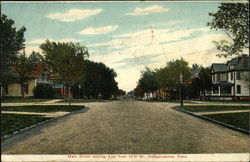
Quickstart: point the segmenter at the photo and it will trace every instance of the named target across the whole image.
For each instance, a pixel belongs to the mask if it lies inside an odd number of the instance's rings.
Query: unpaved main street
[[[249,152],[249,136],[240,133],[188,115],[170,108],[176,104],[170,103],[155,103],[135,101],[113,101],[115,102],[95,103],[87,103],[88,109],[84,111],[67,116],[38,127],[8,139],[2,142],[2,150],[3,154],[93,154],[91,153],[100,154],[107,153],[124,154],[129,153],[133,154],[174,153],[230,153]]]

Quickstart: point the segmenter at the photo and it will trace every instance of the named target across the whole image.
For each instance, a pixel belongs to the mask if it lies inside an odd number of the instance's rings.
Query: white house
[[[212,64],[211,69],[212,81],[214,86],[213,87],[212,91],[207,91],[206,96],[211,99],[226,100],[250,100],[249,91],[249,83],[247,83],[244,79],[245,76],[249,76],[249,70],[250,72],[249,66],[250,60],[249,56],[245,55],[243,55],[236,58],[234,58],[230,60],[226,63],[216,63]]]

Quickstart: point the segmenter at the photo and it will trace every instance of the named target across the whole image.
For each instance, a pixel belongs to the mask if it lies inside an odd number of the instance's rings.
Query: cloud
[[[28,45],[35,44],[39,44],[46,43],[44,42],[48,39],[50,41],[52,41],[59,42],[57,41],[62,42],[79,42],[82,40],[73,38],[67,38],[55,40],[50,38],[44,38],[40,39],[37,39],[29,41],[24,44]]]
[[[91,28],[87,28],[79,32],[78,33],[78,34],[85,35],[91,35],[104,34],[115,30],[119,27],[116,25],[112,26],[106,26],[95,28],[89,27]]]
[[[194,29],[179,31],[170,32],[162,30],[157,32],[153,41],[149,31],[140,31],[145,34],[143,37],[139,34],[141,32],[135,32],[134,36],[136,37],[113,40],[113,46],[123,46],[124,48],[112,52],[105,55],[97,56],[90,56],[91,60],[99,61],[104,63],[110,67],[114,68],[118,74],[118,76],[116,79],[119,83],[119,87],[120,87],[128,91],[135,87],[140,75],[140,71],[144,69],[146,65],[152,69],[164,67],[168,61],[175,59],[179,59],[182,57],[189,62],[189,66],[195,63],[200,64],[204,66],[208,66],[214,63],[218,62],[218,63],[227,61],[225,58],[218,58],[216,54],[220,53],[212,42],[214,40],[218,41],[229,38],[223,34],[211,34],[209,33],[205,35],[193,38],[187,39],[181,39],[183,35],[187,36],[191,34],[196,31],[202,31],[207,29],[205,28],[197,28]],[[127,41],[126,43],[132,43],[121,45],[120,41]],[[128,83],[126,78],[132,78]],[[167,37],[167,43],[162,44],[161,42],[165,42]],[[112,45],[111,43],[112,41],[107,42],[107,44]],[[131,33],[127,33],[131,36],[134,34]],[[172,40],[176,40],[180,40],[175,42]],[[135,41],[128,41],[133,39]],[[164,36],[168,35],[168,37]]]
[[[140,15],[148,15],[153,13],[157,13],[166,12],[170,10],[166,8],[163,8],[163,7],[156,5],[154,5],[149,7],[143,8],[136,8],[133,12],[126,14],[129,15],[135,16]]]
[[[53,19],[65,22],[71,22],[86,18],[87,17],[91,16],[96,15],[102,12],[102,9],[87,9],[83,10],[79,9],[71,9],[67,11],[62,13],[52,13],[46,16],[47,17],[51,19]]]
[[[42,50],[37,46],[29,46],[25,47],[25,52],[28,57],[32,52],[32,51],[39,52],[41,54],[42,54]]]

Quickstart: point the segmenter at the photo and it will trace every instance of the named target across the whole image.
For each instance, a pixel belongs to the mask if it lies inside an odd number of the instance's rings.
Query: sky
[[[207,26],[207,22],[211,21],[212,17],[209,16],[209,12],[215,13],[218,10],[219,2],[14,2],[2,2],[2,13],[7,15],[11,19],[15,21],[15,25],[18,29],[25,25],[26,29],[25,36],[26,55],[34,51],[42,53],[38,46],[47,39],[54,41],[69,41],[87,46],[89,53],[89,59],[98,62],[102,62],[116,71],[117,75],[116,80],[120,89],[127,91],[133,90],[136,86],[142,71],[147,67],[154,69],[164,67],[168,61],[183,58],[188,62],[190,67],[195,63],[199,64],[206,67],[214,63],[226,62],[226,59],[215,56],[220,53],[212,42],[229,38],[222,32],[211,29]]]

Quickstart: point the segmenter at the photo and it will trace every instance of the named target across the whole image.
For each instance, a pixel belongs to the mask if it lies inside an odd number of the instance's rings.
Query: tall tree
[[[246,1],[246,3],[223,3],[219,6],[219,10],[215,13],[209,13],[209,15],[213,17],[213,20],[207,24],[213,29],[220,30],[227,34],[227,36],[232,40],[230,41],[223,40],[221,41],[214,41],[215,44],[219,50],[227,53],[217,55],[219,56],[223,56],[225,57],[233,55],[238,55],[242,53],[244,48],[249,48],[249,5]]]
[[[183,82],[184,82],[190,78],[190,69],[188,66],[188,62],[186,62],[182,57],[181,59],[173,60],[169,62],[167,62],[166,66],[163,68],[156,70],[156,79],[161,88],[167,89],[171,98],[172,94],[171,96],[173,89],[177,89],[180,84],[180,74],[184,75],[183,76]]]
[[[61,83],[62,83],[68,87],[68,92],[70,93],[71,89],[71,87],[75,84],[80,82],[82,77],[84,73],[83,68],[85,61],[85,59],[88,55],[88,51],[86,47],[87,46],[82,46],[78,43],[75,44],[71,42],[64,43],[58,42],[51,42],[47,39],[45,43],[41,44],[40,48],[41,48],[44,55],[44,61],[47,65],[51,72],[54,79]],[[69,101],[69,106],[71,103],[69,99]],[[69,93],[69,98],[71,95],[71,93],[70,95]]]
[[[4,84],[8,84],[14,77],[13,74],[13,68],[12,68],[17,59],[17,56],[18,52],[24,48],[24,41],[25,41],[24,37],[25,27],[23,27],[19,30],[14,27],[14,21],[10,19],[8,19],[6,15],[2,14],[1,13],[0,26],[0,31],[1,35],[0,39],[1,39],[0,43],[1,51],[0,49],[1,55],[1,75],[0,79],[1,83],[1,89]]]
[[[22,54],[18,55],[18,58],[16,62],[13,67],[14,71],[16,75],[16,79],[19,84],[20,82],[21,87],[21,91],[23,99],[25,97],[24,84],[25,83],[32,78],[32,74],[34,70],[35,66],[35,64],[33,63],[31,58],[26,57],[24,51]]]
[[[194,78],[192,81],[192,86],[195,91],[198,92],[197,95],[198,96],[201,94],[199,93],[203,94],[204,97],[205,95],[205,91],[207,90],[211,90],[211,89],[213,85],[211,78],[211,74],[210,72],[211,68],[209,67],[203,68],[205,67],[201,67],[199,74],[198,72],[198,77]]]
[[[83,84],[82,82],[83,88],[83,90],[85,94],[89,98],[97,98],[100,93],[104,99],[107,99],[111,97],[111,95],[115,95],[116,94],[118,90],[117,83],[114,78],[117,76],[117,75],[113,69],[111,69],[104,64],[90,61],[87,60],[86,63],[85,70],[85,74],[83,78]]]
[[[156,89],[157,91],[158,86],[157,82],[155,78],[155,72],[152,70],[148,68],[146,68],[145,71],[142,71],[141,76],[141,77],[138,82],[139,86],[147,93],[148,96],[148,93],[151,93],[155,91]]]

